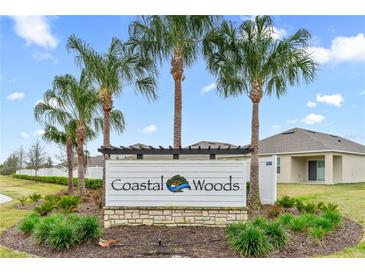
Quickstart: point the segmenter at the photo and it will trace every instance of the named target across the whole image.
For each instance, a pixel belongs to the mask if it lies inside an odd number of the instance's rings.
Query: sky
[[[288,36],[300,28],[306,28],[311,32],[313,40],[310,50],[319,65],[316,80],[310,84],[287,88],[287,94],[281,97],[264,97],[260,105],[260,138],[268,137],[294,127],[298,127],[338,135],[365,145],[365,16],[273,16],[277,39]],[[33,111],[36,102],[42,99],[42,94],[51,87],[54,76],[70,73],[78,77],[80,70],[75,63],[74,54],[67,52],[66,45],[68,37],[73,34],[89,43],[96,51],[105,52],[114,36],[124,40],[128,40],[128,25],[137,18],[133,16],[57,16],[7,17],[1,16],[0,21],[0,85],[1,115],[0,136],[1,140],[0,153],[0,162],[4,161],[8,155],[23,145],[26,150],[38,139],[42,140],[42,125],[34,121]],[[232,98],[222,98],[216,91],[214,77],[207,71],[204,59],[201,56],[194,66],[185,69],[185,78],[183,85],[182,144],[187,145],[203,140],[226,142],[238,145],[244,145],[250,143],[251,103],[247,96]],[[121,96],[114,99],[114,106],[123,112],[126,120],[126,130],[123,134],[111,133],[111,143],[116,146],[140,143],[157,146],[168,146],[173,144],[173,90],[174,86],[168,61],[160,69],[157,91],[159,98],[156,102],[150,102],[130,88],[123,89]],[[87,148],[92,155],[98,155],[97,149],[102,143],[102,137],[100,133],[98,138],[88,143]],[[59,148],[52,144],[43,143],[45,150],[51,157],[59,153]],[[239,23],[253,17],[241,15],[224,18]]]

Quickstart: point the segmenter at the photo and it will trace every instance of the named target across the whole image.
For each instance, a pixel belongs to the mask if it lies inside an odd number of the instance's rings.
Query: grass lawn
[[[316,202],[321,201],[334,203],[338,205],[341,212],[346,216],[356,221],[365,227],[365,183],[360,183],[356,184],[347,184],[327,185],[289,184],[278,184],[278,198],[286,195],[299,198],[304,201],[311,201]],[[357,246],[353,248],[349,248],[328,257],[348,257],[365,258],[365,234],[362,242]]]
[[[52,184],[39,183],[35,183],[35,182],[17,179],[5,176],[0,176],[0,193],[9,196],[13,198],[13,200],[7,203],[0,205],[0,233],[4,230],[12,226],[17,223],[31,211],[25,210],[19,210],[14,207],[15,203],[19,203],[16,199],[22,196],[26,196],[34,192],[37,192],[43,194],[48,194],[55,193],[61,190],[66,188],[65,186]],[[1,246],[0,247],[0,257],[27,257],[27,254],[14,251]]]

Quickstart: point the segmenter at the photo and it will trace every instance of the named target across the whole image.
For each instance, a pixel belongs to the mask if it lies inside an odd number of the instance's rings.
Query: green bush
[[[46,241],[47,243],[52,249],[60,251],[69,249],[77,244],[78,242],[76,231],[77,228],[75,223],[71,222],[67,222],[65,218],[64,220],[61,221],[50,225],[50,228],[47,240]]]
[[[331,203],[326,203],[328,204],[324,204],[321,209],[323,211],[327,211],[338,212],[338,205]]]
[[[39,206],[35,208],[34,209],[35,212],[42,216],[44,216],[51,212],[55,207],[55,205],[47,201],[44,202],[44,203]]]
[[[301,215],[297,217],[295,217],[291,220],[289,224],[289,228],[294,231],[301,232],[303,231],[309,226],[308,219],[305,215]]]
[[[269,222],[265,225],[264,230],[265,234],[268,236],[269,242],[274,248],[279,248],[284,245],[285,245],[288,239],[288,236],[284,228],[281,224],[280,222]]]
[[[23,219],[19,225],[18,229],[24,233],[32,233],[33,230],[36,224],[39,223],[40,219],[40,216],[37,214],[34,213],[27,216],[27,217]]]
[[[302,213],[304,211],[305,205],[301,200],[297,199],[295,205],[295,206],[300,213]]]
[[[63,195],[58,205],[58,207],[62,212],[66,214],[76,211],[78,204],[79,206],[80,200],[80,196],[73,196],[65,195],[64,197]]]
[[[22,206],[26,206],[25,205],[28,201],[28,197],[27,196],[23,196],[16,199],[20,202]]]
[[[320,240],[322,240],[326,233],[327,233],[326,230],[321,227],[311,227],[309,230],[310,235],[315,239]]]
[[[54,208],[58,207],[59,203],[61,199],[61,196],[52,194],[48,195],[46,195],[45,198],[45,202],[50,204],[54,206]]]
[[[55,215],[48,216],[40,219],[40,222],[35,225],[33,232],[33,237],[38,243],[42,244],[46,243],[47,240],[52,226],[57,226],[64,218],[64,216],[60,214],[53,214]]]
[[[304,212],[305,212],[309,214],[314,214],[317,210],[317,204],[313,203],[307,203],[304,207]]]
[[[328,232],[332,230],[333,229],[335,225],[332,221],[333,220],[324,217],[318,216],[317,217],[312,225],[314,227],[323,229],[323,230]]]
[[[342,220],[342,217],[340,213],[336,211],[326,210],[322,215],[324,218],[330,220],[334,226],[336,226],[340,224]]]
[[[31,194],[28,196],[28,197],[31,202],[35,203],[39,201],[42,197],[43,196],[39,193],[35,192]]]
[[[235,228],[235,224],[228,226],[227,231],[227,239],[229,244],[235,251],[239,252],[242,256],[258,257],[262,256],[266,254],[271,251],[272,247],[270,244],[268,237],[262,229],[249,223],[240,227],[240,229]]]
[[[77,223],[77,230],[78,240],[82,242],[84,242],[97,239],[100,235],[101,231],[100,224],[98,218],[94,216],[82,216],[84,217],[80,217],[79,221]]]
[[[282,199],[277,200],[276,205],[286,208],[290,208],[294,207],[295,203],[296,203],[296,199],[290,197],[286,195],[281,198]]]
[[[294,219],[294,215],[289,213],[285,213],[281,215],[280,215],[278,219],[281,224],[285,225],[289,225],[292,220]]]
[[[257,216],[256,218],[251,221],[252,225],[262,228],[263,228],[267,225],[268,221],[267,219],[261,216]]]
[[[67,185],[68,183],[68,179],[67,177],[53,176],[37,176],[37,181],[39,182],[57,184],[63,185]],[[89,189],[98,189],[102,187],[103,183],[104,182],[100,179],[95,179],[85,178],[85,187]],[[20,174],[12,174],[12,177],[20,179],[30,180],[35,181],[36,177],[35,176]],[[77,186],[78,180],[77,178],[73,178],[73,183],[76,187]]]

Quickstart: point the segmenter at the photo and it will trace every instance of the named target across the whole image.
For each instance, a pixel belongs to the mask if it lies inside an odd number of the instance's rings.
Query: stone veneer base
[[[150,207],[104,207],[104,227],[107,228],[122,225],[152,225],[175,226],[200,226],[223,227],[231,223],[234,223],[247,221],[247,208],[166,208],[162,207],[158,208]]]

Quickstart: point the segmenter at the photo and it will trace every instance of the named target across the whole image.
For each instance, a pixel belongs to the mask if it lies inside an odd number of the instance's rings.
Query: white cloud
[[[359,93],[361,95],[365,95],[365,90],[364,90]]]
[[[47,49],[51,49],[56,48],[58,44],[58,39],[51,33],[51,29],[47,17],[43,16],[11,16],[15,23],[15,31],[18,36],[22,38],[26,41],[26,45],[34,44],[40,47]]]
[[[316,97],[317,102],[319,102],[335,106],[340,107],[341,107],[344,100],[344,99],[340,93],[336,93],[338,94],[329,95],[325,95],[317,94]]]
[[[144,134],[150,134],[154,133],[158,130],[157,126],[156,126],[153,124],[150,125],[146,127],[141,130]]]
[[[273,127],[271,128],[276,129],[280,129],[281,127],[281,125],[276,124],[271,126]]]
[[[51,53],[47,52],[43,52],[35,51],[33,54],[33,58],[37,60],[38,61],[53,61],[54,64],[57,64],[58,62],[58,58],[53,56]]]
[[[287,123],[292,124],[294,124],[298,122],[298,119],[291,119],[287,121]]]
[[[357,34],[359,35],[349,37],[341,36],[337,37],[333,39],[329,48],[321,47],[311,47],[307,50],[313,54],[313,58],[320,64],[324,64],[332,62],[334,63],[351,62],[365,62],[365,35],[362,33]]]
[[[20,100],[24,98],[25,96],[25,94],[20,92],[16,92],[9,94],[6,98],[6,99],[11,101]]]
[[[23,139],[27,139],[31,136],[29,134],[25,132],[21,132],[20,135],[21,138]]]
[[[216,87],[217,87],[215,82],[212,83],[208,85],[203,87],[201,90],[200,94],[203,95],[211,91],[216,89]]]
[[[307,103],[307,107],[312,108],[316,107],[317,103],[312,101],[308,101]]]
[[[36,130],[34,133],[34,135],[38,136],[42,136],[45,132],[43,129],[38,129],[40,130]]]
[[[287,31],[283,28],[281,28],[273,27],[273,31],[274,31],[272,35],[272,37],[276,39],[280,39],[284,38],[287,34]]]
[[[325,119],[325,117],[323,115],[311,113],[310,114],[306,116],[306,117],[301,120],[303,122],[309,125],[313,125],[314,124],[323,122]]]

